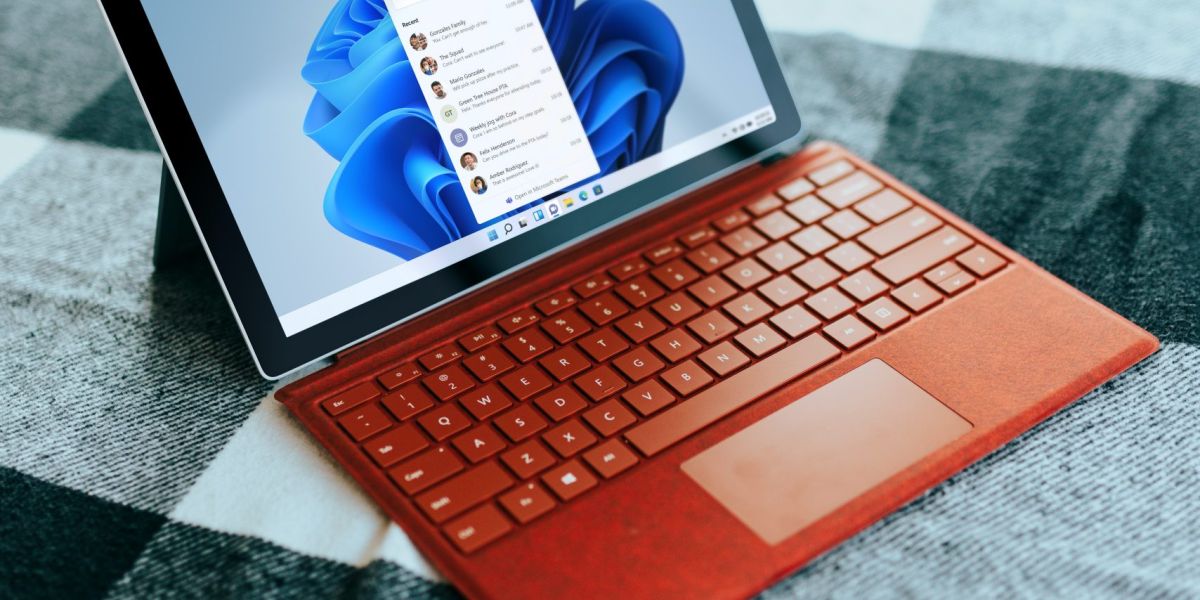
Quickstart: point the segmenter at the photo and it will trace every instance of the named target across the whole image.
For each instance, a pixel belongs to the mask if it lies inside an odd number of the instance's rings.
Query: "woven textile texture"
[[[1162,351],[767,591],[768,598],[1009,597],[1200,597],[1200,206],[1200,5],[1193,1],[1075,0],[958,0],[810,2],[760,1],[794,94],[814,136],[837,141],[874,161],[1162,339]],[[156,274],[150,263],[161,158],[97,8],[88,0],[6,0],[0,4],[0,350],[0,579],[0,597],[451,597],[456,595],[272,398],[272,386],[258,377],[207,264],[199,261]]]

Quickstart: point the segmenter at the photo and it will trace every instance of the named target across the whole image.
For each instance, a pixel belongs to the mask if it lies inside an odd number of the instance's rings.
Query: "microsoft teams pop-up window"
[[[483,223],[544,196],[599,173],[599,167],[531,0],[387,0],[387,5],[443,141],[478,222]]]

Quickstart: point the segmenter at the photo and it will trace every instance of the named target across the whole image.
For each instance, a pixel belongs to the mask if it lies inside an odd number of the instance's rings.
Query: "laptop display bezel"
[[[140,2],[98,0],[120,49],[132,81],[164,155],[255,362],[264,377],[275,379],[362,341],[580,240],[759,156],[798,136],[802,127],[799,116],[753,0],[731,0],[775,114],[775,122],[605,197],[603,201],[583,207],[544,225],[349,310],[291,336],[286,336],[273,306]]]

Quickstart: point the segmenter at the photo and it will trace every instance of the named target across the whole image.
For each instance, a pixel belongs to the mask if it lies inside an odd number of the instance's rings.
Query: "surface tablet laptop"
[[[459,591],[477,598],[743,597],[756,593],[1155,351],[1157,340],[872,164],[831,143],[804,141],[802,123],[751,0],[331,0],[312,2],[207,0],[100,0],[187,209],[263,377],[288,379],[277,398]]]

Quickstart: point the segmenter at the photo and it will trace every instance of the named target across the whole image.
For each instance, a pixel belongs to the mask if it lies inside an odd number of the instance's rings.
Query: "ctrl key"
[[[445,533],[458,548],[465,553],[471,553],[498,539],[513,529],[511,522],[507,519],[495,505],[489,503],[473,510],[461,517],[447,524],[444,529]]]

